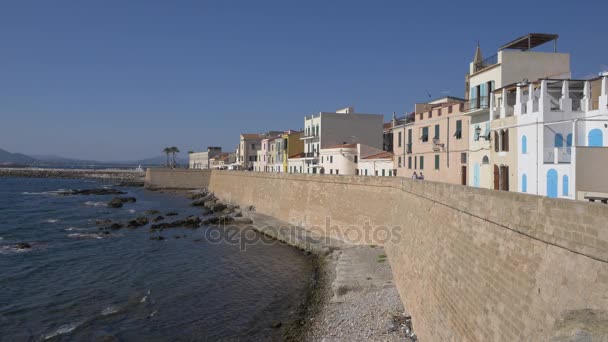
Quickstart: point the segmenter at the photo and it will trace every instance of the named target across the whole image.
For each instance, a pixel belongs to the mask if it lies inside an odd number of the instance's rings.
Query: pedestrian
[[[424,180],[424,176],[422,172],[421,172],[418,178],[418,179],[423,180]]]
[[[414,172],[412,176],[412,179],[418,179],[418,176],[416,172]]]

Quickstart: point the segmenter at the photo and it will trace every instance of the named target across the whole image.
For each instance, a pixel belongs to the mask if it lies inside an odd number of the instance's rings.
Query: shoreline
[[[108,169],[63,169],[59,168],[55,169],[31,168],[8,168],[2,167],[0,170],[0,178],[6,177],[27,178],[47,178],[70,179],[93,179],[119,181],[126,182],[121,186],[143,186],[145,176],[145,172],[136,170]]]

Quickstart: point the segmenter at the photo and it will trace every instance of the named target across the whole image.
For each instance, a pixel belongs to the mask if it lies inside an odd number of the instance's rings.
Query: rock
[[[121,181],[118,185],[122,187],[142,187],[144,186],[144,182],[142,181]]]
[[[156,210],[148,210],[144,212],[144,214],[149,215],[155,215],[160,214],[160,211]]]
[[[190,206],[204,206],[205,204],[205,200],[203,199],[198,199],[200,200],[196,200],[190,204],[192,205]]]
[[[280,328],[282,326],[282,322],[277,320],[273,321],[272,320],[271,327],[277,329],[275,328]]]
[[[15,244],[14,248],[19,249],[17,250],[30,249],[32,246],[28,243],[27,243],[21,242],[23,243],[19,243]]]
[[[232,222],[238,224],[251,224],[253,223],[252,219],[245,217],[236,217],[232,219]]]
[[[210,193],[205,189],[201,189],[199,190],[195,190],[191,191],[187,197],[190,199],[198,199],[206,196]]]
[[[159,216],[155,217],[152,221],[154,222],[158,222],[161,221],[165,219],[163,216]]]
[[[142,216],[143,217],[138,217],[137,219],[129,221],[128,226],[134,228],[143,226],[147,224],[148,224],[149,220],[146,217]]]
[[[132,203],[136,202],[136,198],[134,197],[117,197],[113,199],[107,204],[107,206],[113,208],[120,208],[122,207],[124,203]]]
[[[226,224],[230,223],[234,221],[234,218],[227,216],[222,215],[220,216],[216,216],[203,221],[202,222],[203,225],[209,225]]]
[[[95,221],[97,225],[108,225],[112,224],[112,221],[108,219],[96,219],[96,221]]]
[[[60,192],[57,194],[65,196],[72,195],[119,195],[126,194],[126,192],[114,189],[101,188],[99,189],[92,189],[72,190]]]
[[[201,222],[201,219],[197,216],[190,216],[185,219],[184,226],[189,227],[193,227],[195,228],[199,226]]]
[[[120,199],[116,198],[107,203],[108,207],[115,208],[121,208],[123,206],[123,202]]]
[[[180,215],[176,212],[169,212],[164,215],[166,216],[175,216]]]
[[[124,225],[119,223],[114,223],[108,227],[110,228],[108,229],[112,229],[115,230],[120,229],[124,227]]]
[[[243,217],[243,216],[242,212],[239,211],[235,213],[234,216],[235,217]]]
[[[227,207],[226,205],[220,202],[219,203],[215,203],[210,209],[214,212],[217,212],[225,210]]]
[[[108,231],[104,231],[103,234],[108,235],[111,233]]]
[[[255,206],[252,205],[245,208],[249,211],[255,211]]]
[[[149,238],[152,240],[156,240],[160,241],[166,239],[162,236],[158,236],[154,237]]]

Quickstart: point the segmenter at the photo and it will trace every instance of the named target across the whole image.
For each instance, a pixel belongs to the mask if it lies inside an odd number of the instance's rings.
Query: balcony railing
[[[474,98],[465,103],[463,110],[463,111],[467,112],[468,111],[474,111],[476,110],[489,108],[489,97],[487,96],[483,96],[475,98]]]
[[[494,55],[487,58],[480,62],[475,64],[475,72],[477,72],[489,67],[498,63],[498,56],[496,55]]]
[[[303,154],[303,158],[317,158],[319,157],[319,153],[317,152],[304,152]]]
[[[571,163],[571,147],[553,147],[551,148],[544,148],[543,160],[545,164],[554,164],[567,163],[565,164]]]

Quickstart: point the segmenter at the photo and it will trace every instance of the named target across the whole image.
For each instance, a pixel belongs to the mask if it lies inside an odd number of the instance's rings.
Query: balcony
[[[463,112],[470,114],[474,113],[475,114],[484,111],[484,112],[489,109],[489,97],[487,96],[482,96],[480,97],[474,98],[465,103],[463,107]]]
[[[498,55],[496,54],[494,55],[489,57],[480,62],[475,64],[474,71],[474,72],[478,72],[497,64],[498,64]]]
[[[571,163],[571,147],[553,147],[551,148],[544,148],[543,158],[544,164],[567,164]]]

